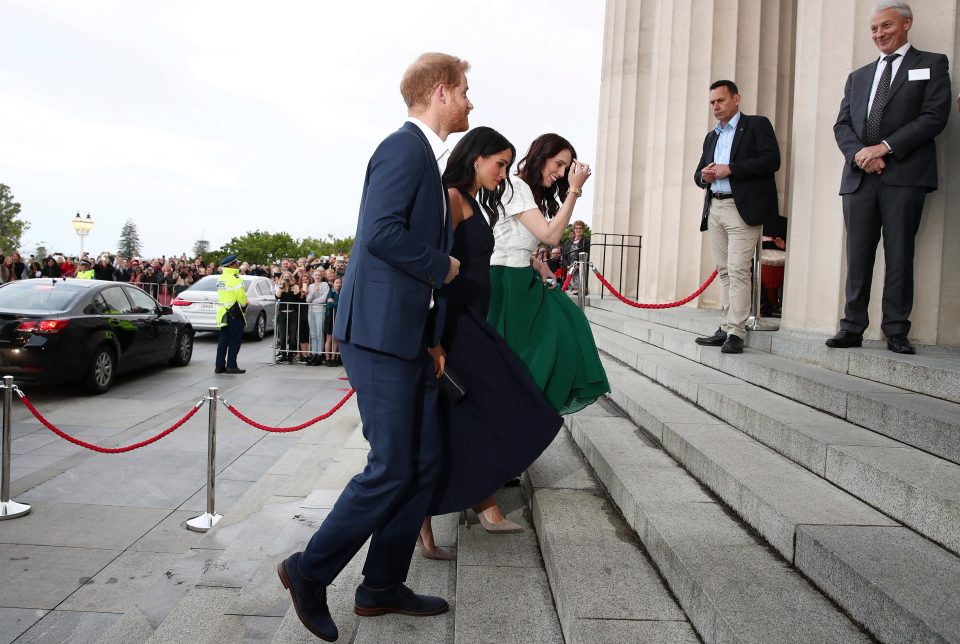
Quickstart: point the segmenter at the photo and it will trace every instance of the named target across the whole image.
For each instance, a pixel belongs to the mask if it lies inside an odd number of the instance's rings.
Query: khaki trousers
[[[721,282],[723,308],[726,322],[720,326],[726,333],[736,335],[742,339],[746,339],[746,322],[750,313],[752,293],[752,264],[758,240],[762,232],[762,226],[749,226],[742,219],[732,198],[723,200],[711,199],[708,221],[708,230],[714,259]]]

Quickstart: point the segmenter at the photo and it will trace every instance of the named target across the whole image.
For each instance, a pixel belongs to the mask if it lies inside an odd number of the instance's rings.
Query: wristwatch
[[[582,189],[580,188],[571,188],[568,190],[568,194],[574,194],[579,197],[582,196]]]

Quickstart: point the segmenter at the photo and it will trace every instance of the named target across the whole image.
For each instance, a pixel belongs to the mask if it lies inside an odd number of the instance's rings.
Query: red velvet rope
[[[258,429],[269,432],[280,433],[285,433],[299,431],[331,416],[343,406],[354,394],[355,390],[351,388],[330,410],[318,416],[299,425],[287,427],[273,427],[261,424],[247,417],[225,400],[222,401],[229,411],[242,421]]]
[[[108,454],[114,454],[128,452],[151,444],[165,437],[183,425],[198,412],[204,401],[197,404],[182,418],[165,430],[152,438],[124,447],[106,448],[83,441],[67,434],[48,421],[34,406],[25,395],[21,393],[20,398],[29,411],[47,428],[60,437],[74,444],[92,451]]]
[[[568,274],[562,286],[561,290],[562,292],[566,292],[571,282],[573,277],[573,273],[568,273]]]
[[[595,275],[602,284],[618,299],[622,302],[632,307],[644,309],[663,309],[681,306],[691,301],[700,295],[713,281],[718,276],[718,271],[714,270],[704,283],[693,293],[685,298],[674,302],[658,304],[646,304],[632,301],[626,298],[622,295],[602,276],[594,266],[593,270]]]

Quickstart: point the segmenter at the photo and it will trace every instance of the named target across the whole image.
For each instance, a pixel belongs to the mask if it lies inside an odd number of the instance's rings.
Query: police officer
[[[86,279],[90,280],[94,279],[94,271],[91,267],[90,259],[84,258],[79,261],[80,266],[80,270],[76,271],[75,279]]]
[[[246,370],[238,368],[237,357],[242,341],[246,322],[245,315],[247,300],[245,289],[239,273],[240,263],[234,253],[224,258],[220,263],[222,271],[217,283],[218,302],[217,311],[217,325],[220,329],[215,368],[215,374],[243,374]]]

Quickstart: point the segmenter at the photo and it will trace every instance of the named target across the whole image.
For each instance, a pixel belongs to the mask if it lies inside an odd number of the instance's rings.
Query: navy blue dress
[[[451,404],[441,395],[441,415],[444,421],[444,467],[431,510],[434,516],[474,506],[490,496],[506,482],[522,473],[552,442],[562,426],[562,419],[547,401],[526,368],[499,334],[486,320],[490,299],[490,259],[494,245],[493,231],[472,196],[460,192],[472,207],[474,215],[461,222],[455,231],[452,255],[461,261],[459,276],[439,292],[447,300],[447,314],[443,340],[448,367],[464,384],[469,394],[457,404]]]

